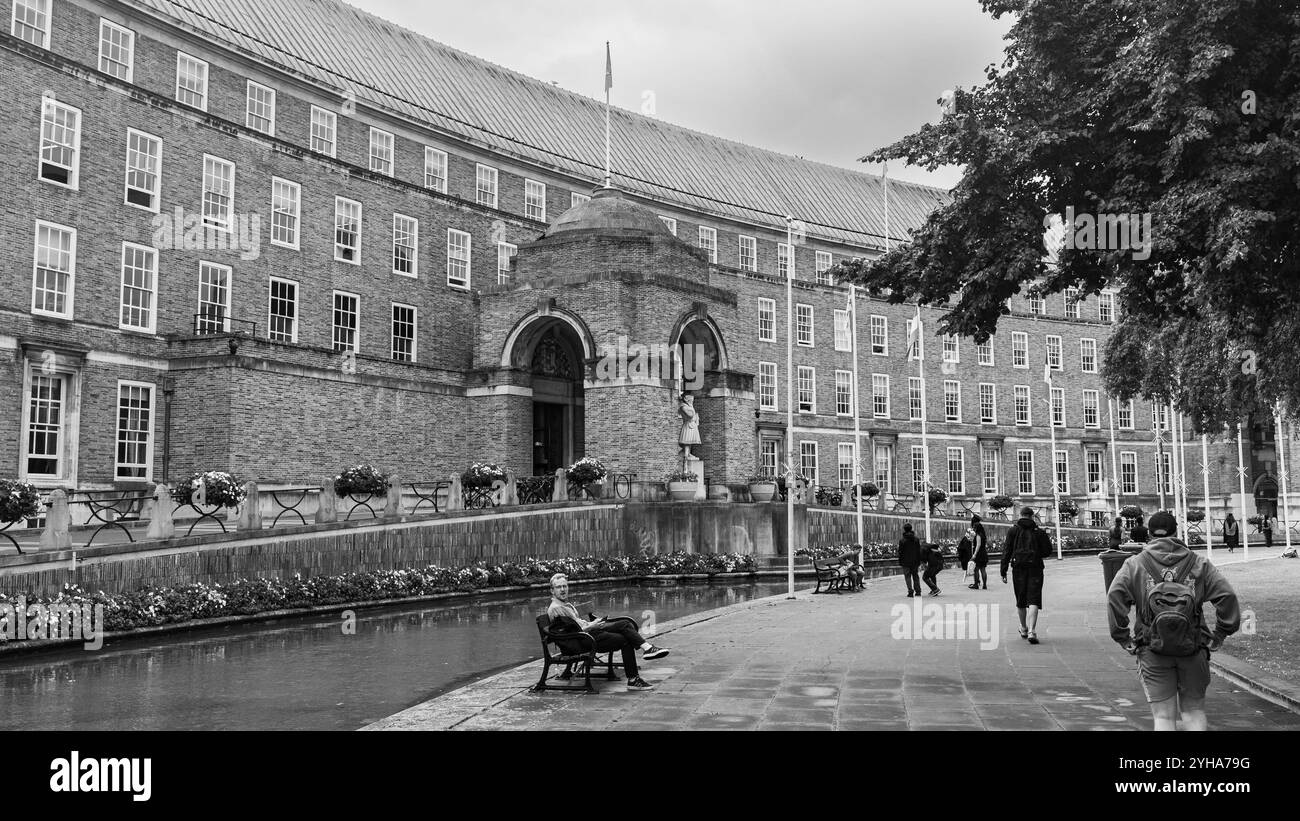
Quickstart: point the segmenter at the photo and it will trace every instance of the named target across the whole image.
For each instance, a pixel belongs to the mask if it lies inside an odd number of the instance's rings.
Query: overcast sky
[[[937,100],[945,89],[982,83],[984,66],[1001,61],[1004,35],[1012,21],[985,16],[977,0],[659,0],[653,2],[485,0],[413,3],[408,0],[345,0],[350,3],[441,42],[522,73],[598,99],[604,96],[604,42],[611,41],[614,84],[610,100],[617,106],[639,112],[652,91],[655,116],[689,128],[834,165],[879,172],[855,160],[916,130],[922,123],[939,119]],[[947,167],[933,174],[894,163],[889,176],[949,188],[959,179],[959,169]]]

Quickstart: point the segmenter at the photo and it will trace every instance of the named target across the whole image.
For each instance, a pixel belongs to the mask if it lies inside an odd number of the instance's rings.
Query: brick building
[[[677,395],[685,387],[697,397],[705,467],[716,482],[740,483],[759,463],[773,468],[785,458],[785,273],[795,275],[796,460],[820,484],[848,484],[856,457],[848,293],[825,273],[838,260],[881,253],[885,239],[885,188],[879,178],[734,143],[615,109],[613,190],[601,190],[604,108],[592,100],[505,70],[332,0],[10,0],[10,24],[0,37],[5,163],[0,229],[13,240],[0,249],[0,467],[38,485],[107,488],[218,468],[275,483],[314,480],[362,460],[412,479],[443,477],[477,460],[496,461],[520,473],[546,473],[587,453],[643,477],[657,477],[677,464]],[[1118,408],[1112,448],[1109,405],[1096,372],[1116,308],[1113,294],[1019,299],[987,347],[960,340],[927,339],[927,407],[921,409],[906,339],[913,308],[857,297],[862,465],[887,491],[913,491],[921,412],[928,414],[934,483],[962,498],[1050,499],[1053,473],[1067,495],[1103,511],[1108,477],[1118,474],[1123,501],[1147,501],[1156,495],[1156,457],[1149,404]],[[893,242],[903,241],[947,195],[925,186],[891,182],[887,194]],[[661,369],[647,375],[610,369],[610,357],[658,362],[681,345],[703,357],[698,381]],[[1252,482],[1273,458],[1271,425],[1252,426]],[[1234,492],[1233,447],[1225,470],[1215,469],[1213,496]],[[787,244],[787,213],[805,226],[793,248]],[[1045,358],[1054,362],[1052,406],[1042,375]],[[1049,447],[1048,417],[1057,423],[1057,453]]]

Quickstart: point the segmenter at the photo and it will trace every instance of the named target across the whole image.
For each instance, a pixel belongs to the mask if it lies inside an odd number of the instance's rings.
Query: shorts
[[[1024,608],[1031,606],[1042,607],[1042,591],[1044,579],[1043,569],[1029,568],[1023,569],[1012,567],[1012,584],[1017,608]]]
[[[1210,680],[1209,654],[1207,650],[1198,651],[1195,655],[1183,657],[1159,655],[1141,647],[1137,654],[1140,678],[1148,703],[1164,701],[1176,695],[1186,698],[1204,699]]]

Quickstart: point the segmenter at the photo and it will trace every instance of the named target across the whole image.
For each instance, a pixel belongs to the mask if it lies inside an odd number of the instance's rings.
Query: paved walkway
[[[671,649],[671,656],[645,665],[644,677],[658,685],[652,692],[627,692],[621,682],[598,682],[601,694],[526,691],[540,673],[540,661],[523,665],[376,722],[365,729],[715,730],[1138,730],[1152,727],[1133,660],[1108,638],[1100,562],[1093,556],[1048,565],[1044,596],[1047,607],[1039,622],[1039,646],[1020,639],[1012,591],[992,572],[988,591],[971,591],[961,583],[962,571],[949,569],[939,576],[943,596],[907,599],[901,578],[875,579],[860,593],[815,596],[803,589],[794,600],[773,597],[661,625],[658,642]],[[1211,729],[1300,729],[1300,717],[1215,676],[1208,697]],[[961,618],[948,607],[969,604],[989,628],[985,639],[955,637]],[[926,609],[919,610],[923,629],[954,631],[949,638],[909,638],[917,621],[914,608],[938,606],[943,614],[928,623]]]

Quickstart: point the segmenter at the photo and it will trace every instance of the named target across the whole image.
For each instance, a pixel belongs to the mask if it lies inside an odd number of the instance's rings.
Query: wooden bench
[[[582,631],[568,632],[554,632],[551,628],[551,620],[548,614],[542,614],[537,617],[536,622],[541,642],[544,667],[538,683],[529,689],[533,692],[543,692],[547,690],[558,690],[597,693],[591,682],[592,670],[599,664],[606,668],[604,679],[612,681],[620,680],[614,671],[615,666],[622,667],[622,663],[613,661],[613,651],[606,651],[604,662],[598,657],[603,654],[596,649],[596,639],[591,635]],[[556,677],[567,682],[572,678],[574,665],[578,665],[580,674],[584,676],[585,683],[581,685],[572,684],[558,685],[548,683],[552,666],[564,664],[565,670]]]
[[[813,594],[858,590],[865,586],[863,582],[856,581],[847,575],[840,575],[839,570],[841,566],[838,559],[833,562],[814,559],[813,565],[817,578],[817,587]],[[827,586],[825,590],[821,590],[824,582]]]

